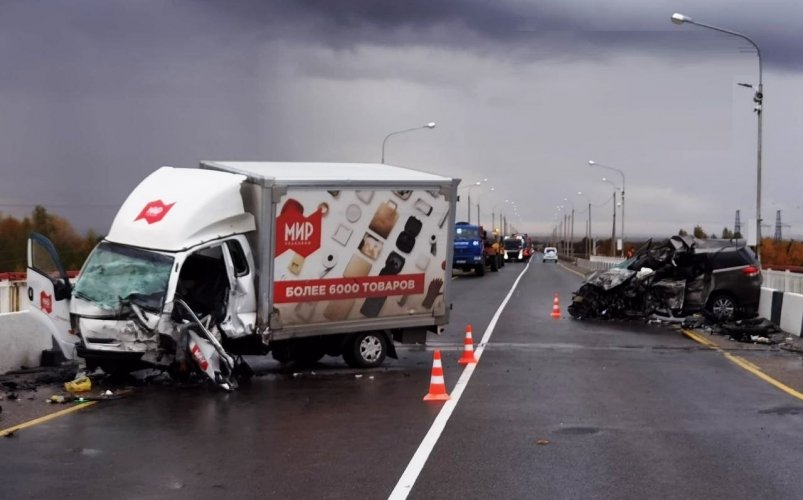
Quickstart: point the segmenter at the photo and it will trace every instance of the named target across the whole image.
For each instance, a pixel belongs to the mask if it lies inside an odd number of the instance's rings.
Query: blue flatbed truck
[[[453,268],[468,272],[473,270],[478,276],[484,276],[487,267],[493,272],[498,271],[499,259],[497,255],[488,253],[491,242],[487,239],[487,233],[481,226],[463,222],[456,222],[455,229],[453,259]]]

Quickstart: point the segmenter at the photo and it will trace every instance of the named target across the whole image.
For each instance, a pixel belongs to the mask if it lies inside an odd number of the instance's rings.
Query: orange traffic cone
[[[461,357],[458,361],[459,364],[463,365],[471,363],[477,363],[477,360],[474,355],[473,343],[472,334],[472,328],[470,324],[466,328],[464,343],[464,349],[463,353]]]
[[[433,364],[430,387],[428,394],[424,396],[423,401],[444,401],[450,399],[450,397],[446,391],[443,373],[440,350],[435,349],[434,353]]]
[[[557,292],[554,295],[551,316],[552,318],[559,319],[561,316],[559,300],[559,296]]]

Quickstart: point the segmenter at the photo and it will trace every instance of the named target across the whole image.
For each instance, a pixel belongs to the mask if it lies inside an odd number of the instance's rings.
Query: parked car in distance
[[[547,247],[544,250],[543,261],[544,263],[552,261],[557,264],[558,262],[558,255],[556,247]]]

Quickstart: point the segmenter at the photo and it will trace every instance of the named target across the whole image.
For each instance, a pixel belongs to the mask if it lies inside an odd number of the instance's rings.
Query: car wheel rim
[[[367,361],[376,361],[379,357],[382,351],[381,341],[376,336],[366,336],[360,343],[360,356]]]
[[[733,302],[728,299],[717,299],[714,303],[712,308],[714,313],[716,317],[721,318],[728,318],[732,317],[735,309]]]

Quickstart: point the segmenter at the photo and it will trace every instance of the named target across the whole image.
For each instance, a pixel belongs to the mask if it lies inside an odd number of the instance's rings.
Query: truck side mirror
[[[59,280],[54,283],[54,299],[57,301],[63,300],[69,298],[72,290],[72,285],[68,281],[64,280]]]

